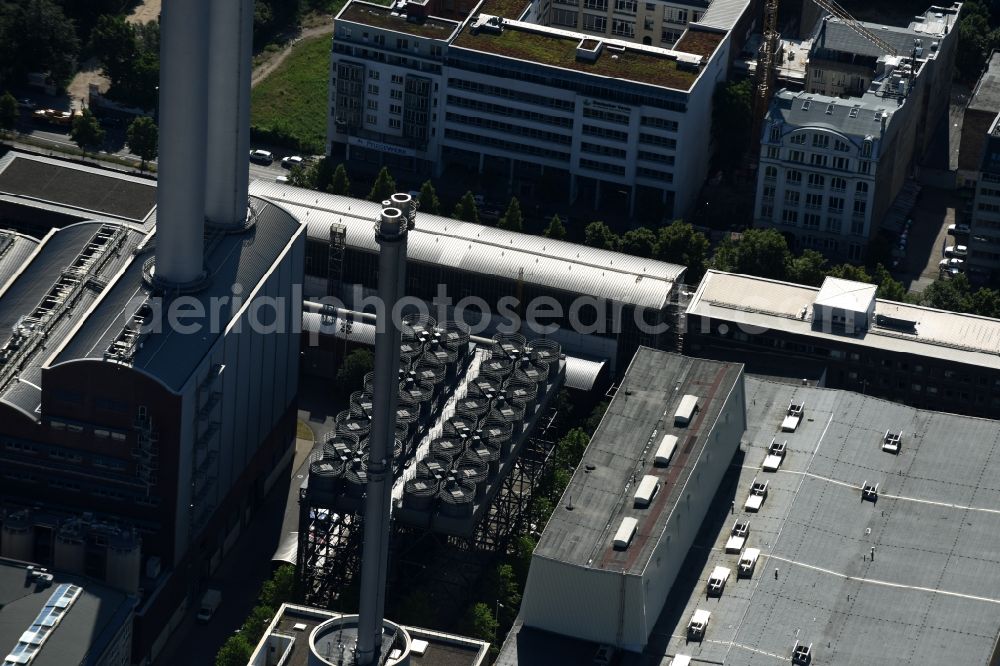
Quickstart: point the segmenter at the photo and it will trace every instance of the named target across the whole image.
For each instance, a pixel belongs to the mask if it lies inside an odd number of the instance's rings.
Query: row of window
[[[469,126],[480,127],[503,132],[513,135],[555,143],[569,146],[572,142],[572,137],[529,127],[476,116],[469,116],[448,112],[446,116],[446,121]]]
[[[826,176],[816,173],[808,173],[807,187],[811,189],[824,189],[826,185]],[[835,192],[846,192],[848,185],[848,181],[841,177],[830,177],[830,189]],[[785,182],[794,185],[800,185],[802,181],[802,172],[794,169],[789,169],[785,171]],[[866,197],[870,190],[870,183],[866,181],[856,181],[855,186],[855,196]],[[777,180],[779,170],[776,166],[768,165],[764,171],[764,179],[768,182],[773,182]]]
[[[583,158],[579,160],[580,167],[587,168],[593,170],[600,171],[617,175],[624,176],[625,172],[625,166],[614,164]]]
[[[547,158],[560,161],[569,162],[570,154],[535,145],[518,143],[480,134],[469,133],[447,128],[445,132],[445,137],[466,142],[472,144],[494,147],[523,154]]]
[[[449,87],[513,100],[541,106],[548,106],[558,109],[572,112],[574,108],[574,102],[553,97],[534,94],[491,85],[459,78],[449,78],[448,83]]]
[[[495,104],[453,95],[447,95],[447,104],[495,115],[515,118],[567,128],[571,128],[573,124],[573,118],[562,117]]]
[[[825,217],[825,225],[822,225],[823,219],[818,212],[805,212],[801,218],[803,227],[817,231],[822,227],[826,232],[840,235],[844,234],[843,220],[839,217],[831,216]],[[781,223],[786,226],[798,226],[800,218],[798,210],[786,208],[782,210]],[[851,219],[849,228],[852,235],[865,236],[865,219]],[[774,208],[772,204],[765,203],[760,206],[760,219],[774,221]]]

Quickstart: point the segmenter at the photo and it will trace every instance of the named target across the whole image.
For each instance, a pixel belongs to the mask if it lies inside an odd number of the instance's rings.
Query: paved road
[[[184,663],[193,666],[208,666],[214,663],[217,652],[226,639],[242,625],[255,604],[260,587],[271,574],[271,558],[284,532],[284,522],[291,511],[297,516],[298,488],[301,482],[291,482],[286,478],[274,487],[257,514],[219,566],[209,585],[222,591],[223,601],[209,624],[198,624],[195,619],[197,608],[190,608],[185,618],[172,635],[153,666],[176,666]],[[301,475],[313,442],[297,439],[295,458],[291,468]]]

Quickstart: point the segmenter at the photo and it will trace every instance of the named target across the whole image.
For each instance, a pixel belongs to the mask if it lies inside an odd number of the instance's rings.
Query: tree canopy
[[[23,0],[15,3],[0,3],[0,79],[9,78],[20,82],[29,73],[38,72],[48,73],[53,82],[59,87],[64,87],[70,80],[75,71],[77,58],[80,51],[80,42],[73,22],[64,12],[62,7],[52,0]]]
[[[365,375],[374,369],[374,355],[367,349],[357,349],[346,356],[337,374],[337,384],[346,394],[357,389],[361,384]]]
[[[512,197],[506,212],[498,221],[497,226],[502,229],[510,231],[519,232],[523,231],[523,218],[519,202],[516,197]]]
[[[787,265],[790,254],[786,238],[775,229],[747,229],[738,240],[725,239],[720,245],[713,260],[714,267],[723,271],[748,274],[771,279],[786,279]]]
[[[100,148],[104,141],[106,133],[96,118],[89,109],[85,109],[73,119],[70,135],[71,140],[79,146],[84,155],[89,151],[95,151]]]
[[[473,193],[468,190],[456,206],[452,215],[453,218],[472,223],[479,224],[479,214]]]
[[[368,198],[369,201],[380,203],[385,200],[389,199],[396,191],[396,184],[386,167],[382,167],[377,176],[369,193]]]
[[[426,213],[436,215],[440,213],[440,202],[432,182],[428,180],[421,185],[419,200],[419,210]]]
[[[611,250],[617,250],[620,240],[608,226],[608,225],[601,221],[595,221],[586,226],[584,233],[584,244],[593,247]]]
[[[542,234],[546,237],[557,240],[565,240],[567,233],[567,231],[558,214],[552,216],[552,219]]]
[[[350,182],[345,165],[342,163],[337,165],[336,169],[334,170],[329,184],[326,188],[330,193],[345,196],[349,195],[350,191]]]
[[[619,244],[620,251],[635,256],[650,258],[653,256],[656,249],[657,240],[657,234],[650,229],[645,227],[641,227],[626,232],[622,237]]]
[[[681,220],[677,220],[659,230],[655,255],[658,260],[682,265],[687,267],[686,280],[689,284],[695,284],[700,281],[705,272],[709,249],[709,241],[704,234],[695,230],[692,225]]]
[[[142,159],[141,168],[145,169],[147,162],[158,157],[158,127],[150,117],[142,116],[135,119],[128,127],[126,134],[127,143],[131,151]]]
[[[18,106],[15,97],[6,91],[0,98],[0,130],[13,130],[15,126],[18,115]]]

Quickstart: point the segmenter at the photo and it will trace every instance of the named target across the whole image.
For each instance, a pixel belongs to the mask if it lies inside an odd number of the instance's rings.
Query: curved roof
[[[418,213],[417,226],[409,236],[407,257],[418,262],[441,265],[474,273],[496,276],[574,294],[582,294],[643,307],[663,308],[667,301],[673,283],[680,280],[686,269],[682,266],[566,242],[473,224],[434,215]],[[347,227],[347,247],[373,252],[378,252],[372,226],[382,207],[376,203],[263,181],[251,182],[251,193],[281,205],[307,225],[309,238],[328,241],[331,223],[342,223]]]

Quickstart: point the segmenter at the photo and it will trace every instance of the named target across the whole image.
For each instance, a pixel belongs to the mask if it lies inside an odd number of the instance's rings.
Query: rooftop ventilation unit
[[[763,472],[776,472],[783,462],[786,452],[787,442],[778,442],[775,437],[769,446],[767,455],[762,465]]]
[[[878,483],[870,484],[867,480],[863,483],[862,490],[862,500],[866,500],[874,502],[877,501],[878,493]]]
[[[793,399],[789,404],[786,415],[781,424],[781,430],[784,432],[794,432],[799,425],[804,414],[804,403],[795,403]]]
[[[879,327],[896,331],[915,334],[917,323],[916,321],[876,314],[875,317],[875,324]]]
[[[654,465],[658,467],[666,467],[669,463],[676,448],[678,441],[677,436],[669,434],[664,436],[655,454],[654,461]]]
[[[791,660],[793,665],[800,666],[808,666],[811,662],[811,652],[812,644],[806,645],[799,643],[797,640],[793,648]]]
[[[475,34],[481,31],[488,34],[501,34],[503,30],[504,18],[485,14],[481,14],[473,20],[471,27],[471,31]]]
[[[706,588],[706,594],[710,597],[721,597],[724,590],[725,585],[728,580],[731,573],[731,569],[720,566],[716,566],[709,577]]]
[[[614,537],[613,544],[615,549],[623,550],[628,548],[637,530],[638,522],[636,518],[628,517],[624,517],[621,522],[619,527]]]
[[[690,394],[685,394],[682,398],[674,416],[674,422],[676,426],[684,427],[688,426],[698,408],[698,397]]]
[[[693,614],[689,622],[687,631],[689,640],[696,640],[700,641],[704,638],[711,616],[711,612],[701,609],[696,609]]]
[[[749,529],[750,525],[749,521],[736,521],[731,531],[731,535],[726,542],[725,549],[725,553],[739,553],[743,548],[749,533]]]
[[[895,433],[887,430],[884,436],[882,446],[883,451],[899,455],[898,454],[901,447],[901,440],[902,432],[897,432]]]
[[[645,475],[639,484],[634,495],[634,504],[635,508],[647,508],[657,493],[659,486],[659,481],[658,477],[650,475]]]
[[[768,482],[758,482],[755,478],[752,484],[749,495],[744,506],[745,510],[752,512],[759,511],[768,495]]]
[[[739,561],[738,570],[737,574],[738,578],[752,578],[755,567],[760,555],[760,550],[756,548],[747,548],[743,553]]]

